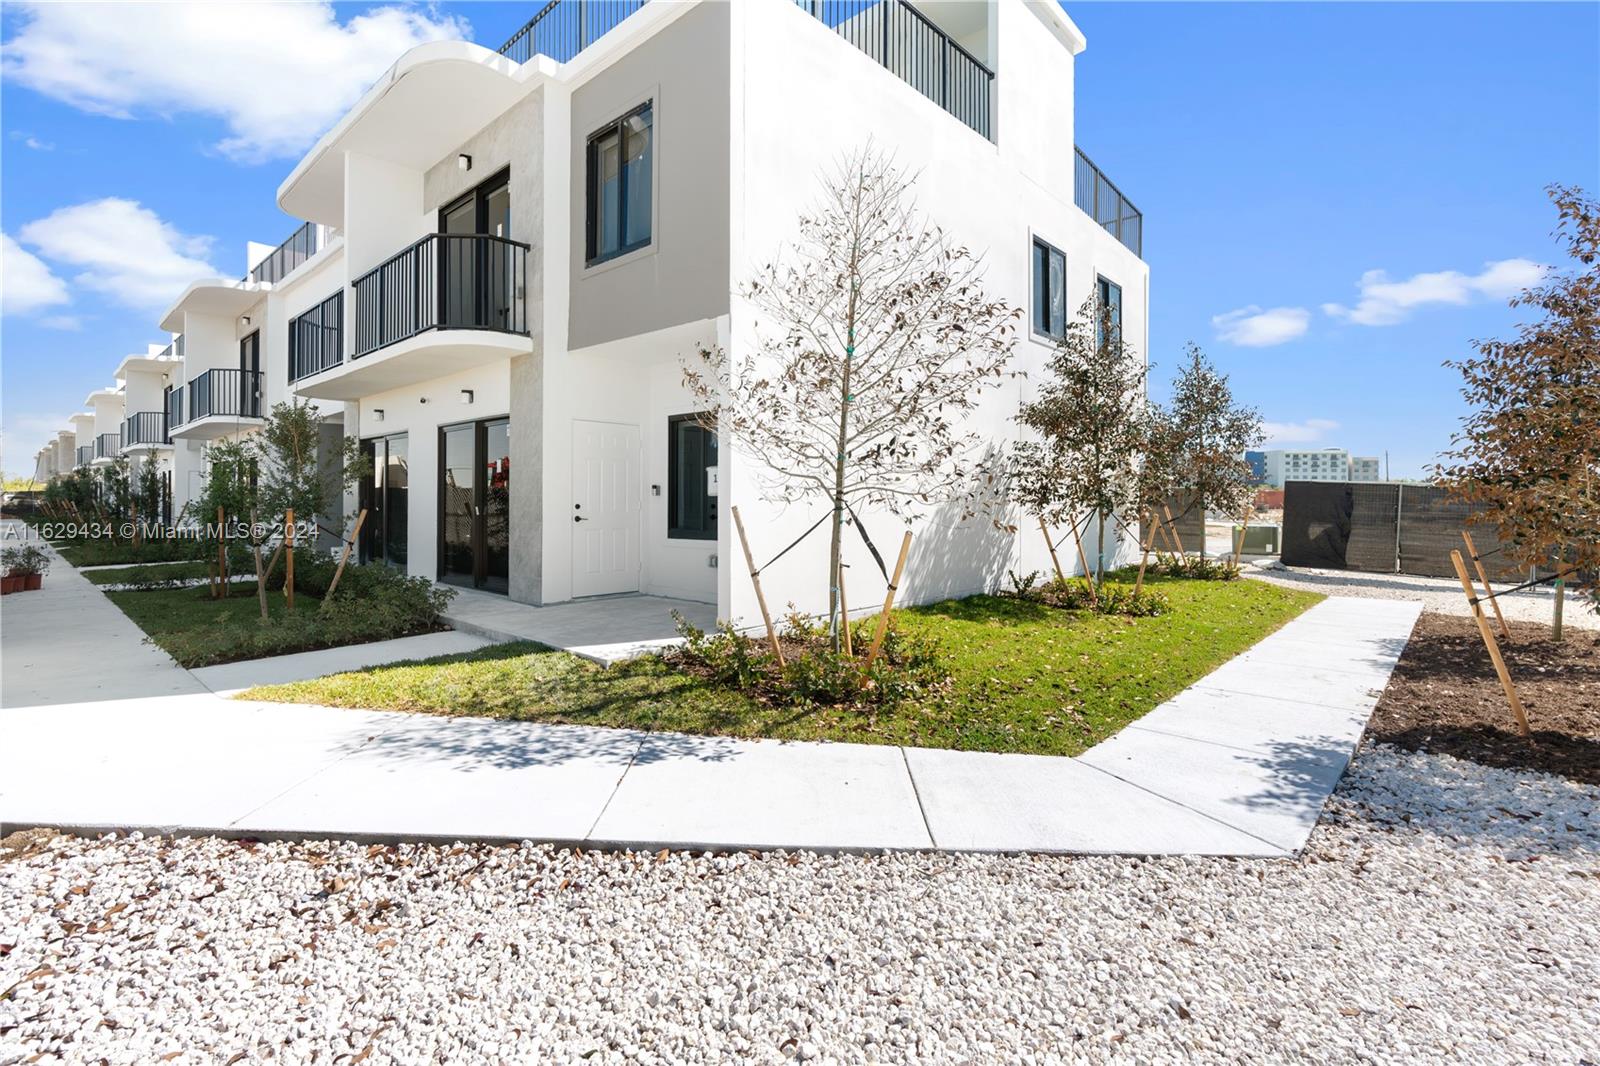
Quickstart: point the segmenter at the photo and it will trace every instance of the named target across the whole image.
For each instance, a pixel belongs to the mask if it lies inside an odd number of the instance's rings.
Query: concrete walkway
[[[473,590],[456,589],[457,594],[442,618],[453,628],[499,642],[529,640],[563,650],[606,666],[679,642],[673,615],[675,611],[703,630],[716,627],[716,607],[711,604],[663,597],[632,594],[589,598],[541,607],[512,601],[504,596]]]
[[[222,700],[153,648],[81,578],[67,571],[46,580],[73,603],[7,596],[4,608],[5,691],[0,716],[0,831],[20,826],[417,839],[529,839],[601,846],[951,850],[1284,856],[1300,849],[1346,763],[1419,611],[1415,603],[1346,599],[1326,601],[1081,758],[983,754],[863,745],[750,741]]]

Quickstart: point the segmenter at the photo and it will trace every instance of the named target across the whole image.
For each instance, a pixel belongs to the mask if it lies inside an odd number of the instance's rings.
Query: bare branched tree
[[[1554,275],[1510,300],[1511,306],[1542,311],[1541,320],[1520,325],[1515,339],[1478,341],[1476,357],[1446,363],[1464,375],[1463,395],[1472,407],[1436,474],[1455,495],[1482,507],[1482,521],[1495,527],[1511,558],[1530,566],[1556,559],[1571,567],[1600,568],[1600,204],[1576,188],[1553,185],[1547,190],[1559,213],[1557,235],[1578,268],[1571,273]],[[1600,610],[1600,589],[1596,589],[1594,605]]]
[[[826,502],[833,512],[828,569],[830,617],[836,616],[842,531],[848,513],[875,506],[907,519],[921,506],[969,496],[980,438],[965,427],[966,416],[1005,375],[1020,311],[985,294],[983,261],[919,214],[912,192],[916,178],[870,145],[846,157],[827,178],[819,204],[798,219],[799,239],[758,271],[741,290],[757,313],[755,351],[735,360],[720,348],[707,348],[685,363],[685,384],[710,413],[717,430],[756,462],[765,498],[782,503]]]
[[[1035,399],[1022,405],[1016,420],[1036,433],[1038,438],[1018,442],[1013,451],[1013,488],[1017,502],[1051,526],[1075,521],[1078,514],[1092,511],[1097,524],[1096,582],[1103,579],[1105,568],[1105,528],[1108,519],[1137,509],[1140,501],[1139,460],[1146,436],[1145,364],[1108,321],[1095,326],[1103,312],[1092,297],[1067,326],[1048,364],[1046,376]]]

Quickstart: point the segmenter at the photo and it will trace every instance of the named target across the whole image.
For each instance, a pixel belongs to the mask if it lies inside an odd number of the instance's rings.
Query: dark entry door
[[[362,531],[361,558],[366,562],[378,562],[405,569],[408,556],[408,438],[404,433],[387,437],[370,439],[363,442],[363,450],[371,466],[371,474],[361,483],[360,504],[368,513]]]
[[[237,412],[242,417],[259,417],[260,332],[256,330],[240,341],[239,356],[239,392]]]
[[[439,581],[505,594],[509,584],[509,419],[503,418],[443,427],[440,431],[440,500]]]

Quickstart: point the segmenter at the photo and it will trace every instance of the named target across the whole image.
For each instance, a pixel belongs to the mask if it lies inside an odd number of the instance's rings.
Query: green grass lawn
[[[648,658],[605,670],[577,657],[527,643],[494,646],[483,651],[345,673],[312,681],[251,689],[239,698],[738,736],[902,744],[956,749],[1074,755],[1116,732],[1321,599],[1318,595],[1247,580],[1215,582],[1160,578],[1146,581],[1168,595],[1173,609],[1162,616],[1134,619],[1055,609],[987,595],[894,612],[896,624],[934,639],[944,651],[955,681],[948,692],[873,713],[830,707],[799,708],[764,705]]]
[[[173,581],[205,578],[208,574],[208,563],[200,561],[186,561],[143,564],[104,570],[91,570],[82,574],[92,583],[101,585],[130,583],[145,580],[164,580]]]
[[[75,567],[160,562],[201,557],[204,548],[195,541],[178,538],[155,538],[135,545],[128,541],[105,539],[80,539],[64,542],[51,542],[63,559]]]
[[[297,593],[292,620],[281,592],[268,592],[268,605],[273,624],[263,627],[260,623],[260,609],[254,582],[231,584],[226,599],[212,599],[206,586],[166,589],[112,591],[104,593],[157,644],[184,666],[195,667],[329,645],[306,639],[306,631],[320,606],[319,598]],[[296,620],[304,624],[296,629],[288,624]]]

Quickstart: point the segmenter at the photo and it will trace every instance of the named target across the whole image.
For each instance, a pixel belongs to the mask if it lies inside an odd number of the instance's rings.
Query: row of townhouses
[[[156,466],[178,516],[206,478],[208,445],[255,432],[275,402],[315,403],[333,455],[341,435],[358,437],[374,469],[345,507],[366,510],[361,559],[536,605],[632,591],[711,602],[723,618],[752,619],[756,607],[728,510],[738,503],[758,556],[776,553],[820,517],[763,501],[751,462],[701,424],[681,367],[702,345],[722,344],[735,363],[755,347],[756,318],[739,285],[796,235],[795,222],[839,157],[871,142],[916,173],[919,210],[985,258],[989,290],[1026,311],[1010,378],[970,418],[985,438],[1003,446],[1066,320],[1095,292],[1113,309],[1132,348],[1146,351],[1149,282],[1139,212],[1075,144],[1075,61],[1086,40],[1054,0],[742,0],[556,0],[497,52],[466,42],[427,43],[404,54],[281,182],[276,203],[303,224],[279,246],[251,245],[244,278],[195,280],[156,323],[170,341],[124,361],[39,459],[45,476],[122,457]],[[1048,555],[1036,528],[1011,535],[952,506],[931,508],[918,522],[903,594],[912,603],[995,587],[1009,569],[1045,569]],[[824,605],[826,541],[817,536],[763,573],[769,599],[814,610]],[[898,543],[900,524],[884,515],[860,516],[881,542]],[[846,548],[855,575],[877,571],[858,539]]]

